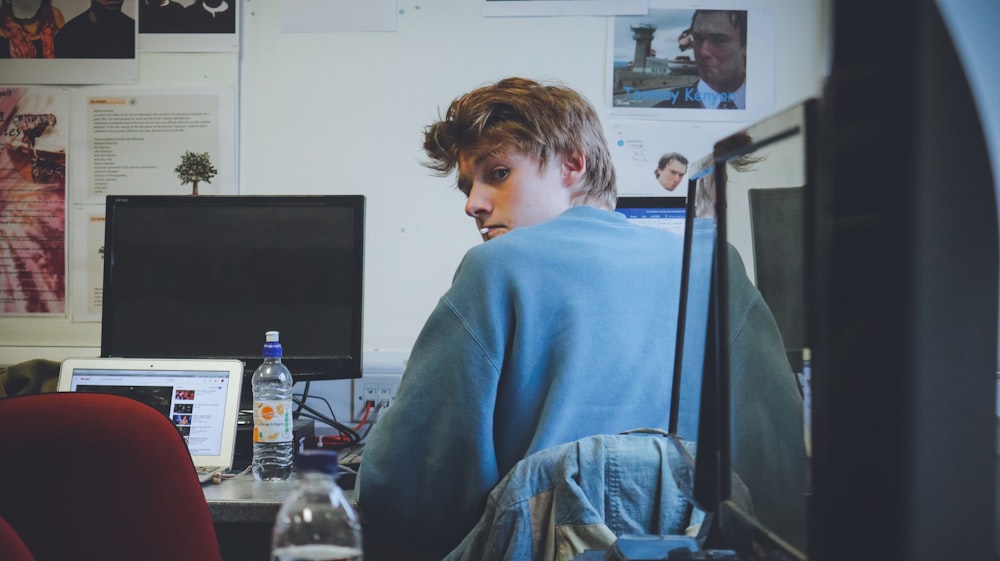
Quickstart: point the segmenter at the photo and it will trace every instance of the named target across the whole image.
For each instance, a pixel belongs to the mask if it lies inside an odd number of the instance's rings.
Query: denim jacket
[[[618,536],[626,534],[684,534],[692,524],[697,524],[703,516],[680,491],[671,470],[681,456],[669,440],[655,434],[632,433],[617,435],[596,435],[534,453],[516,464],[489,495],[486,511],[474,528],[445,559],[449,561],[545,561],[568,560],[588,549],[608,549]]]

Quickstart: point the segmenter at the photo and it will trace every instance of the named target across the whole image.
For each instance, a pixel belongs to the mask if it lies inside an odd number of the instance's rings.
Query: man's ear
[[[587,168],[585,156],[582,153],[577,152],[561,158],[561,174],[563,179],[564,185],[569,186],[575,185],[582,180]]]

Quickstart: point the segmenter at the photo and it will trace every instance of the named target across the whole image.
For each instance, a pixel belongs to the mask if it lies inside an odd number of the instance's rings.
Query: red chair
[[[36,561],[19,536],[1,516],[0,519],[0,559],[7,561]]]
[[[172,423],[162,414],[144,404],[126,397],[88,393],[44,393],[0,399],[0,502],[0,512],[37,561],[64,561],[70,559],[100,559],[104,561],[222,561],[209,509],[184,441]]]

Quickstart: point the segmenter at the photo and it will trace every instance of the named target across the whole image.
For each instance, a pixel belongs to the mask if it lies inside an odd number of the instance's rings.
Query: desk
[[[204,494],[214,523],[223,561],[270,561],[271,532],[280,506],[294,485],[295,481],[256,481],[251,475],[226,480],[219,484],[210,483],[203,485]],[[350,501],[354,503],[354,490],[344,490]]]
[[[223,480],[220,484],[207,483],[202,486],[213,521],[217,523],[265,523],[272,525],[282,503],[294,485],[293,480],[281,481],[257,481],[251,476]]]

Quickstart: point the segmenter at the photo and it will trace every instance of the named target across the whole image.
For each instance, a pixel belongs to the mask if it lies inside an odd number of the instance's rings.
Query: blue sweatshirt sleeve
[[[416,341],[392,406],[383,412],[368,437],[357,485],[359,507],[366,523],[366,540],[376,541],[380,535],[397,542],[408,541],[410,547],[432,548],[445,553],[472,528],[484,506],[485,497],[499,479],[493,433],[493,413],[500,371],[498,361],[484,350],[480,334],[474,334],[454,303],[472,286],[482,286],[480,280],[467,278],[482,269],[460,267],[452,287],[434,309]],[[494,317],[488,308],[480,311],[486,317]]]

